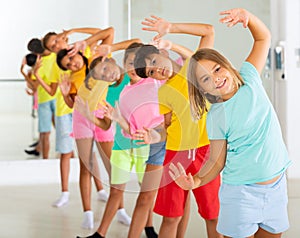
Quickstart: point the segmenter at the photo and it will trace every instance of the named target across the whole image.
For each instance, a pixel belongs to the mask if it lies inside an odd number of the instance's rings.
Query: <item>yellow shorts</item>
[[[110,160],[111,164],[111,184],[122,184],[126,183],[130,180],[131,172],[133,165],[135,168],[135,172],[140,183],[142,182],[143,177],[147,160],[149,155],[149,145],[138,148],[134,148],[126,150],[113,150],[111,156]]]

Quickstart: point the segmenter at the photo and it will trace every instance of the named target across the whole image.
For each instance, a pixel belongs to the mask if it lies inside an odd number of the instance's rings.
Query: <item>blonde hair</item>
[[[204,113],[207,112],[207,101],[213,104],[220,101],[220,97],[215,96],[204,92],[198,82],[198,79],[196,74],[196,70],[199,65],[199,60],[207,60],[212,61],[218,63],[222,67],[228,70],[233,77],[235,85],[238,88],[244,84],[243,80],[239,73],[225,57],[215,50],[208,48],[202,48],[197,51],[191,58],[188,69],[188,87],[191,112],[195,120],[199,120]]]

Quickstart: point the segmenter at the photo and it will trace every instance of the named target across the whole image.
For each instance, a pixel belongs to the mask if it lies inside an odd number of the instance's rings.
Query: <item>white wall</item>
[[[108,0],[90,0],[86,1],[76,0],[25,0],[1,0],[0,5],[1,12],[0,15],[1,29],[0,48],[1,54],[0,63],[1,67],[0,74],[0,79],[14,79],[21,78],[19,71],[20,64],[24,55],[27,53],[27,44],[30,39],[34,37],[40,38],[49,31],[55,31],[59,32],[64,29],[68,29],[74,27],[90,26],[93,27],[107,27],[108,23]]]
[[[141,22],[147,17],[154,15],[164,18],[172,22],[200,22],[213,24],[216,30],[216,40],[215,47],[226,55],[236,67],[239,67],[242,61],[247,55],[250,50],[252,40],[247,31],[240,26],[229,29],[224,25],[221,24],[217,21],[220,19],[219,14],[220,11],[230,9],[236,7],[243,7],[256,14],[269,26],[270,20],[270,16],[269,1],[253,0],[249,1],[231,0],[224,1],[220,0],[209,1],[205,0],[155,0],[131,0],[131,7],[132,11],[131,18],[132,38],[139,37],[145,42],[149,42],[156,33],[141,30],[142,26]],[[127,0],[115,0],[110,2],[110,24],[113,24],[117,32],[122,32],[123,34],[117,36],[116,41],[121,40],[120,36],[125,38],[127,35],[125,31],[127,28],[127,20],[125,14],[127,14]],[[174,34],[166,37],[190,48],[195,49],[199,41],[197,37]],[[121,6],[124,2],[124,7]]]

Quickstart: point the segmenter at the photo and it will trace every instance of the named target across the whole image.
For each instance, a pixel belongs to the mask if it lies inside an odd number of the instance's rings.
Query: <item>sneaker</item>
[[[25,149],[25,151],[24,149],[25,153],[29,154],[27,155],[32,155],[39,156],[40,154],[40,152],[35,149],[33,150],[29,150]]]

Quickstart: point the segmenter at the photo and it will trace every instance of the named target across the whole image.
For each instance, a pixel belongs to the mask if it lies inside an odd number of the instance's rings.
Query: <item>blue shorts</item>
[[[44,103],[38,104],[38,129],[39,133],[50,132],[52,127],[52,118],[55,112],[55,109],[56,99],[49,101]]]
[[[71,136],[72,130],[72,113],[61,116],[57,116],[55,117],[56,125],[56,151],[62,154],[66,154],[72,152],[74,147],[74,140]]]
[[[166,147],[166,142],[164,141],[162,142],[157,143],[153,144],[150,144],[150,147],[149,156],[146,162],[146,164],[157,165],[163,165],[163,163],[165,156],[166,150],[165,145]]]
[[[234,185],[222,184],[219,192],[220,204],[220,210],[217,228],[218,232],[226,236],[237,238],[238,237],[248,237],[254,235],[259,228],[261,228],[273,234],[281,233],[287,230],[289,226],[287,207],[288,202],[286,178],[284,173],[278,180],[271,184],[263,185],[258,184],[242,185]]]

